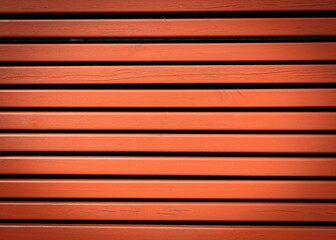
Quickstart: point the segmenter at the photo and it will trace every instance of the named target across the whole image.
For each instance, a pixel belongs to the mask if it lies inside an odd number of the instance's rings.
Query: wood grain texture
[[[222,61],[319,61],[336,60],[336,43],[332,42],[306,42],[302,43],[196,43],[182,43],[166,44],[162,43],[150,44],[106,44],[0,44],[0,62],[13,62],[17,61],[24,62],[41,62],[45,61],[58,62],[92,62],[96,61],[105,62],[148,62],[157,61],[178,62],[185,61],[198,62],[211,61],[215,62]]]
[[[336,181],[289,181],[283,180],[279,181],[273,180],[191,180],[52,180],[12,179],[0,179],[0,197],[5,198],[125,198],[158,199],[166,198],[177,199],[336,199]]]
[[[228,203],[224,203],[170,202],[70,202],[66,203],[62,202],[0,202],[0,219],[43,220],[99,220],[164,221],[302,221],[325,222],[336,222],[336,204],[328,203]]]
[[[95,175],[181,175],[224,176],[295,176],[326,177],[336,177],[336,158],[331,158],[285,157],[82,157],[64,156],[60,157],[54,156],[0,156],[0,174],[36,174]]]
[[[206,83],[336,83],[336,65],[332,64],[314,65],[300,65],[296,64],[294,65],[173,65],[127,66],[0,66],[0,84],[153,84]]]
[[[78,20],[74,19],[59,19],[55,20],[51,19],[31,20],[20,19],[14,20],[0,20],[0,37],[240,37],[245,36],[256,37],[264,36],[268,37],[273,36],[332,36],[336,35],[336,18],[241,18],[235,19],[92,19],[82,19]]]
[[[249,107],[336,107],[336,89],[330,89],[240,89],[188,90],[89,90],[0,90],[0,107],[74,107],[95,108],[108,107],[121,108],[125,107],[134,108],[148,107],[161,108],[181,108],[185,107],[194,108]]]
[[[286,0],[270,2],[266,0],[229,0],[225,1],[217,0],[199,0],[196,2],[193,0],[172,0],[168,1],[160,0],[144,0],[140,1],[136,0],[121,1],[113,0],[97,0],[93,2],[90,0],[74,0],[70,2],[65,0],[51,0],[47,1],[41,0],[12,0],[0,6],[0,13],[81,13],[98,12],[102,13],[151,12],[238,12],[261,11],[329,11],[336,10],[336,4],[334,0]]]
[[[330,112],[0,112],[0,129],[43,130],[336,130],[336,113]]]
[[[220,239],[231,240],[241,239],[248,240],[258,240],[263,238],[275,240],[284,240],[282,239],[293,240],[301,239],[310,240],[317,240],[321,239],[328,240],[334,240],[336,236],[336,227],[290,227],[250,226],[193,226],[183,225],[185,226],[171,225],[167,226],[163,225],[126,225],[80,224],[76,225],[72,224],[0,224],[0,240],[12,239],[25,240],[90,240],[94,239],[107,240],[113,239],[124,240],[151,240],[155,239],[170,240],[216,240]]]
[[[39,151],[74,152],[78,151],[91,152],[255,152],[316,153],[336,153],[336,135],[308,134],[203,134],[59,134],[22,134],[2,133],[0,136],[0,151]]]

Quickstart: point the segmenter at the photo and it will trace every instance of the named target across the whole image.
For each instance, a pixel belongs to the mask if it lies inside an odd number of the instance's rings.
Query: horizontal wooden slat
[[[142,198],[162,198],[203,199],[336,199],[336,181],[299,181],[249,180],[51,180],[9,179],[2,179],[0,182],[0,197],[7,198]]]
[[[203,90],[198,90],[0,90],[0,107],[86,107],[90,108],[105,107],[128,107],[132,108],[143,107],[159,107],[163,108],[176,107],[201,107],[206,107],[210,108],[215,107],[312,107],[336,107],[336,89],[229,89]]]
[[[110,175],[192,175],[215,176],[295,176],[336,177],[336,158],[321,158],[295,157],[297,158],[283,157],[73,157],[61,156],[63,157],[49,156],[0,156],[0,174],[57,174]]]
[[[6,61],[11,62],[19,61],[24,62],[41,62],[45,61],[64,62],[90,62],[94,61],[107,62],[130,62],[173,61],[192,61],[196,62],[213,61],[308,61],[331,60],[336,60],[336,43],[330,42],[324,42],[314,43],[307,42],[303,43],[186,43],[164,44],[82,44],[0,44],[0,62]]]
[[[336,135],[302,134],[297,135],[293,134],[12,134],[0,134],[0,151],[63,151],[68,152],[79,151],[94,152],[98,151],[105,152],[286,152],[290,153],[294,152],[311,153],[336,153]]]
[[[330,112],[228,112],[129,112],[0,112],[0,129],[44,130],[138,130],[336,130],[336,113]]]
[[[168,1],[160,0],[152,1],[154,0],[130,0],[126,1],[108,0],[97,0],[93,2],[90,0],[74,0],[70,2],[65,0],[51,0],[47,1],[43,0],[12,0],[7,3],[0,6],[0,13],[75,13],[83,12],[87,13],[94,12],[108,13],[131,12],[224,12],[257,11],[327,11],[336,10],[336,3],[331,0],[288,0],[276,1],[271,3],[265,0],[261,1],[253,0],[228,0],[224,2],[220,0],[199,0],[196,2],[193,0],[172,0]]]
[[[64,225],[58,224],[0,224],[0,240],[12,239],[25,240],[90,240],[94,239],[105,240],[117,239],[118,240],[151,240],[155,239],[170,240],[216,240],[220,239],[231,240],[241,239],[248,240],[270,239],[275,240],[295,240],[299,239],[312,240],[334,240],[336,237],[336,227],[319,227],[314,226],[308,227],[290,227],[286,226],[282,227],[264,226],[211,226],[171,225],[167,226],[161,225],[127,225],[79,224],[68,224]]]
[[[60,19],[54,20],[50,19],[32,20],[19,19],[15,20],[0,20],[0,37],[219,37],[264,36],[268,37],[273,36],[331,36],[336,35],[336,18],[240,18],[236,19],[93,19],[82,19],[78,20],[74,19]]]
[[[161,202],[56,202],[0,202],[0,219],[53,220],[136,220],[147,221],[151,220],[160,221],[175,221],[179,220],[186,221],[311,221],[316,222],[320,221],[327,222],[332,222],[336,221],[336,204],[320,203],[204,203],[192,203],[186,202],[182,203],[178,202],[173,203]]]
[[[164,84],[193,83],[336,83],[336,65],[332,64],[315,65],[300,65],[296,64],[294,65],[180,65],[118,66],[0,66],[0,84],[134,84],[151,84],[160,83]]]

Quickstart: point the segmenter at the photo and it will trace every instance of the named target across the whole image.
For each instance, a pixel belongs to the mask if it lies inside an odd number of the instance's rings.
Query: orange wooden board
[[[121,240],[151,240],[155,239],[170,240],[216,240],[220,239],[231,240],[235,240],[239,239],[250,240],[270,239],[275,240],[296,240],[300,239],[309,240],[334,240],[336,237],[336,227],[321,227],[317,226],[303,227],[291,227],[285,226],[281,227],[265,226],[223,226],[179,225],[138,225],[94,224],[89,225],[85,224],[29,224],[0,224],[0,240],[6,240],[10,239],[27,240],[91,240],[93,239],[106,240],[116,239]]]
[[[61,174],[104,175],[191,175],[214,176],[303,176],[326,177],[336,177],[336,158],[280,157],[82,157],[64,156],[60,157],[54,156],[0,156],[0,174]]]
[[[0,136],[0,151],[55,151],[74,152],[78,151],[93,152],[195,152],[278,152],[293,153],[297,152],[306,153],[336,153],[336,135],[330,134],[267,134],[160,134],[74,134],[24,134],[2,133]]]
[[[137,108],[146,107],[169,108],[173,107],[210,108],[215,107],[219,108],[224,107],[336,107],[336,89],[330,89],[237,89],[185,90],[86,90],[0,90],[0,107],[86,107],[90,108],[109,107],[113,107],[120,108],[124,107]]]
[[[222,0],[199,0],[196,2],[193,0],[172,0],[168,1],[162,0],[130,0],[126,1],[110,0],[97,0],[93,2],[90,0],[75,0],[71,1],[61,0],[51,0],[47,1],[41,0],[12,0],[7,3],[0,6],[0,13],[56,13],[60,12],[73,13],[83,12],[87,13],[98,12],[105,13],[148,12],[224,12],[269,11],[329,11],[336,10],[336,3],[331,0],[288,0],[276,1],[271,3],[266,0],[259,1],[255,0],[227,0],[223,2]]]
[[[336,199],[336,181],[314,181],[262,180],[46,180],[42,179],[38,180],[24,179],[0,179],[0,197],[5,198],[130,198],[163,199],[167,198],[174,199]]]
[[[319,61],[336,60],[336,42],[304,42],[302,43],[176,43],[172,44],[166,43],[144,44],[140,43],[134,44],[0,44],[0,62],[13,62],[17,61],[24,62],[41,62],[45,61],[58,62],[91,62],[95,61],[106,62],[142,62],[163,61],[174,62],[189,61],[194,62],[217,61]]]
[[[305,65],[295,64],[293,65],[164,65],[130,66],[0,66],[0,84],[155,84],[212,83],[336,83],[336,65],[332,64],[313,64]]]
[[[273,36],[332,36],[336,35],[336,18],[251,18],[221,19],[216,19],[91,19],[49,19],[29,20],[25,19],[9,20],[0,20],[0,37],[234,37],[249,36],[251,37],[264,36],[268,37]]]
[[[232,203],[182,202],[90,202],[0,202],[0,219],[43,220],[106,220],[167,221],[291,221],[336,222],[336,204],[326,203]]]
[[[0,112],[0,129],[44,130],[128,130],[336,130],[336,113],[330,112]]]

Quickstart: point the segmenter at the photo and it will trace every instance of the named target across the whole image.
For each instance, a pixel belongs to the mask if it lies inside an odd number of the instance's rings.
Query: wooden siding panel
[[[52,180],[12,179],[2,179],[0,182],[0,197],[5,198],[115,198],[164,199],[168,198],[173,199],[336,199],[336,181],[295,181],[283,180],[279,181],[273,180]]]
[[[336,36],[336,18],[251,18],[221,19],[216,19],[93,19],[82,19],[78,20],[74,19],[60,19],[23,20],[19,19],[15,20],[0,20],[0,37],[245,37],[296,36]]]
[[[93,2],[90,0],[74,0],[70,2],[65,0],[12,0],[7,3],[0,6],[0,13],[92,13],[96,12],[103,13],[129,13],[144,12],[148,13],[153,12],[234,12],[277,11],[331,11],[336,10],[336,3],[332,0],[286,0],[269,2],[268,0],[227,0],[223,2],[222,0],[199,0],[196,2],[193,0],[172,0],[168,1],[162,0],[129,0],[124,2],[116,0],[97,0]]]
[[[53,62],[91,62],[95,61],[102,62],[152,62],[156,61],[171,62],[181,62],[186,61],[197,62],[214,61],[212,62],[229,61],[328,61],[332,61],[336,60],[336,43],[332,42],[305,42],[301,43],[178,43],[170,44],[160,43],[152,44],[148,43],[126,44],[27,44],[0,44],[0,62],[42,62],[46,61]]]
[[[38,134],[24,134],[2,133],[0,136],[0,151],[35,151],[76,152],[80,151],[89,152],[238,152],[301,153],[336,153],[336,135],[332,134],[238,134],[135,134]]]
[[[303,176],[326,177],[336,177],[336,158],[280,157],[98,157],[71,157],[64,156],[60,157],[54,156],[0,156],[0,174],[54,174],[107,175],[192,175],[205,176]]]
[[[336,65],[332,64],[312,64],[306,65],[295,64],[293,65],[165,65],[119,66],[18,66],[0,66],[0,84],[174,84],[223,83],[233,84],[240,83],[248,83],[252,84],[259,83],[336,83]]]
[[[336,113],[332,112],[0,112],[0,129],[27,130],[298,130],[296,131],[304,130],[308,131],[315,130],[329,130],[333,131],[336,130]]]
[[[0,219],[43,220],[127,220],[136,221],[134,220],[148,221],[309,221],[336,222],[336,204],[328,203],[325,204],[321,203],[204,203],[196,202],[192,203],[188,202],[178,203],[156,202],[71,202],[67,203],[61,202],[0,202]]]
[[[115,108],[144,108],[148,107],[161,108],[181,108],[185,107],[196,108],[202,108],[245,107],[336,107],[336,89],[330,89],[244,89],[184,90],[185,89],[177,90],[47,90],[0,90],[0,107],[73,107],[96,108],[108,107]]]

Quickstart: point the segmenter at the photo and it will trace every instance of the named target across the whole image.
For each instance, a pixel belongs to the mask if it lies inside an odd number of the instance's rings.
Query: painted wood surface
[[[151,199],[331,199],[336,199],[336,181],[318,181],[272,180],[84,180],[24,179],[0,179],[0,197],[5,198],[128,198]]]
[[[336,113],[332,112],[0,112],[0,129],[25,130],[239,130],[274,130],[278,131],[285,130],[303,130],[310,131],[315,130],[324,131],[329,130],[333,131],[336,130]]]
[[[48,19],[30,20],[26,19],[8,20],[0,20],[0,36],[3,37],[241,37],[245,36],[254,37],[262,36],[266,37],[275,36],[332,36],[336,35],[336,18],[233,18],[219,18],[217,19],[92,19],[56,19],[58,20]]]
[[[152,175],[213,176],[295,176],[336,177],[336,158],[332,158],[286,157],[120,157],[116,156],[112,157],[90,156],[92,157],[56,156],[0,156],[0,174],[33,174],[98,175]]]
[[[336,10],[336,3],[332,0],[285,0],[269,2],[268,0],[227,0],[223,2],[222,0],[199,0],[196,2],[193,0],[172,0],[168,1],[162,0],[130,0],[126,1],[110,0],[97,0],[93,2],[90,0],[74,0],[70,2],[65,0],[50,0],[46,1],[42,0],[12,0],[0,7],[0,13],[92,13],[96,12],[103,13],[109,13],[164,12],[239,12],[272,11],[331,11]]]
[[[220,83],[236,84],[237,83],[336,83],[336,66],[333,64],[312,64],[306,65],[294,64],[292,65],[164,65],[120,66],[116,65],[104,66],[0,66],[0,84],[169,84]]]
[[[81,151],[86,152],[239,152],[294,153],[336,153],[336,134],[160,134],[81,134],[66,134],[58,133],[54,134],[2,133],[0,136],[0,151],[21,151],[33,152],[36,151],[75,152]]]
[[[325,204],[317,203],[230,203],[182,202],[173,203],[165,202],[71,202],[67,203],[61,202],[0,202],[0,219],[43,220],[123,220],[162,221],[290,221],[336,222],[336,204],[329,203]]]
[[[164,43],[158,43],[152,44],[148,43],[126,44],[48,44],[0,44],[0,62],[70,62],[157,62],[182,62],[186,61],[195,62],[204,62],[209,61],[216,62],[227,61],[231,62],[248,61],[332,61],[336,60],[336,42],[303,42],[301,43],[176,43],[172,44]]]
[[[334,240],[336,236],[336,229],[333,227],[321,227],[317,226],[307,227],[297,226],[293,227],[283,226],[285,227],[262,226],[195,226],[183,225],[185,226],[171,225],[167,226],[163,225],[115,225],[93,224],[89,225],[85,224],[80,225],[70,224],[65,225],[59,224],[0,224],[0,240],[10,239],[31,240],[43,240],[47,238],[51,240],[89,240],[97,238],[104,240],[109,240],[112,238],[120,240],[131,240],[135,239],[144,240],[160,239],[165,240],[201,240],[205,239],[212,240],[224,239],[229,240],[243,239],[250,240],[258,240],[261,238],[270,238],[274,240],[283,240],[284,237],[288,240],[295,240],[299,239],[312,240],[322,239],[327,240]]]
[[[96,108],[110,107],[111,108],[197,108],[251,107],[336,107],[336,88],[329,89],[209,89],[199,89],[193,90],[187,89],[173,90],[136,90],[53,90],[0,90],[0,107],[73,107]]]

